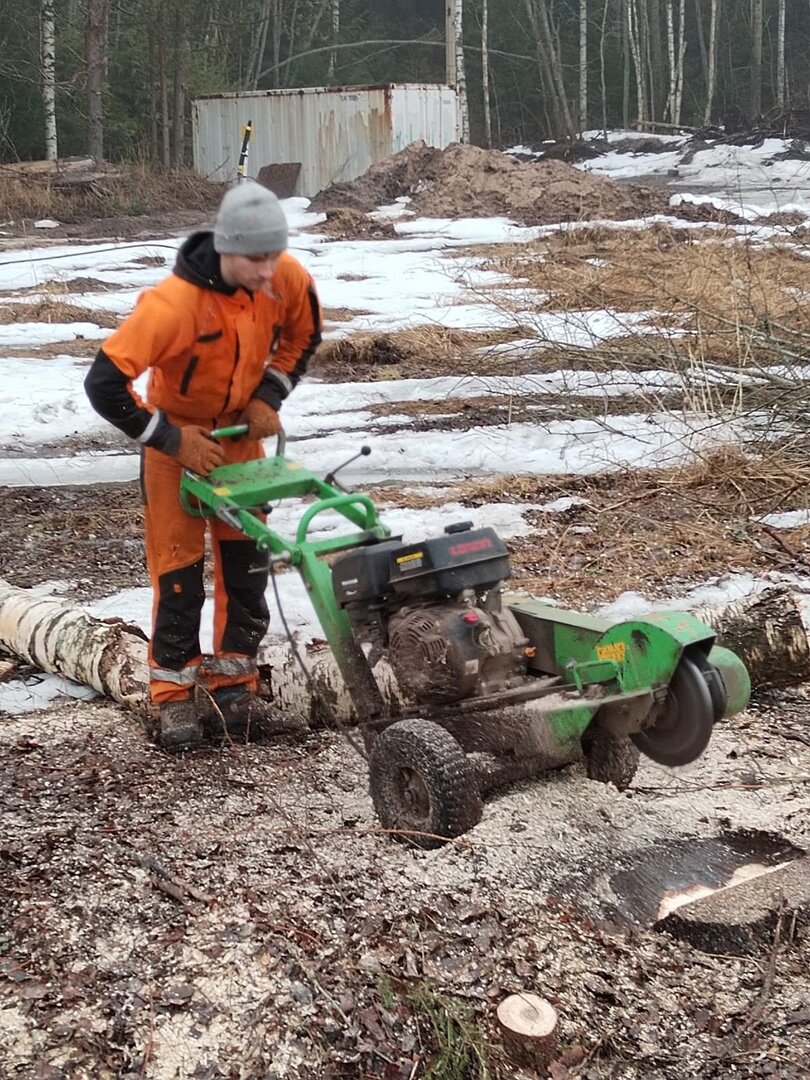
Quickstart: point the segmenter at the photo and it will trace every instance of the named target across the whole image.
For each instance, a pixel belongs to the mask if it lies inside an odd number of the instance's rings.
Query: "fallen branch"
[[[156,887],[181,903],[186,903],[188,898],[206,904],[212,903],[215,897],[198,889],[183,879],[173,874],[152,856],[148,855],[142,855],[136,852],[128,852],[130,858],[141,867],[150,871],[150,879]]]

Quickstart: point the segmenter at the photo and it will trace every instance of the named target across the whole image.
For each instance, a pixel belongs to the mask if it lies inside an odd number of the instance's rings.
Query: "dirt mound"
[[[525,225],[544,224],[599,217],[621,220],[667,210],[668,198],[663,191],[613,181],[585,173],[559,160],[522,163],[503,153],[455,143],[442,151],[418,141],[393,156],[374,165],[354,181],[331,185],[314,198],[311,209],[320,212],[348,209],[367,213],[402,196],[411,196],[410,208],[422,216],[455,218],[505,216]]]
[[[361,211],[353,208],[342,207],[335,209],[326,210],[326,221],[320,225],[320,231],[336,238],[350,237],[354,239],[364,237],[371,239],[386,239],[397,236],[392,221],[376,221],[369,217]]]

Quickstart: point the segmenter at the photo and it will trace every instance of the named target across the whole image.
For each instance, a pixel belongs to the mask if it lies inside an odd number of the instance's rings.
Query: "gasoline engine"
[[[403,692],[417,703],[435,705],[491,695],[515,688],[527,680],[527,641],[513,613],[503,603],[503,585],[510,572],[508,551],[492,528],[474,529],[468,521],[447,526],[444,535],[413,544],[390,541],[354,550],[335,561],[332,574],[337,603],[346,610],[358,643],[370,647],[369,662],[372,666],[385,653]]]

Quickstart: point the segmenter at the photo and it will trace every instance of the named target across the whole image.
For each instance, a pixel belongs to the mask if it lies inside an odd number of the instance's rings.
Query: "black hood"
[[[231,295],[235,293],[236,289],[226,284],[220,275],[220,257],[214,248],[212,231],[199,231],[192,234],[182,245],[179,250],[173,272],[181,278],[199,287]]]

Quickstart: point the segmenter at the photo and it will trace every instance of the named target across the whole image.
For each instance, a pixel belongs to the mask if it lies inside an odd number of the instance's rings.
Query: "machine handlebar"
[[[210,433],[212,438],[217,440],[225,438],[239,438],[248,433],[249,428],[249,424],[238,424],[215,429]],[[286,448],[286,434],[283,429],[279,431],[277,438],[276,456],[284,456]]]

